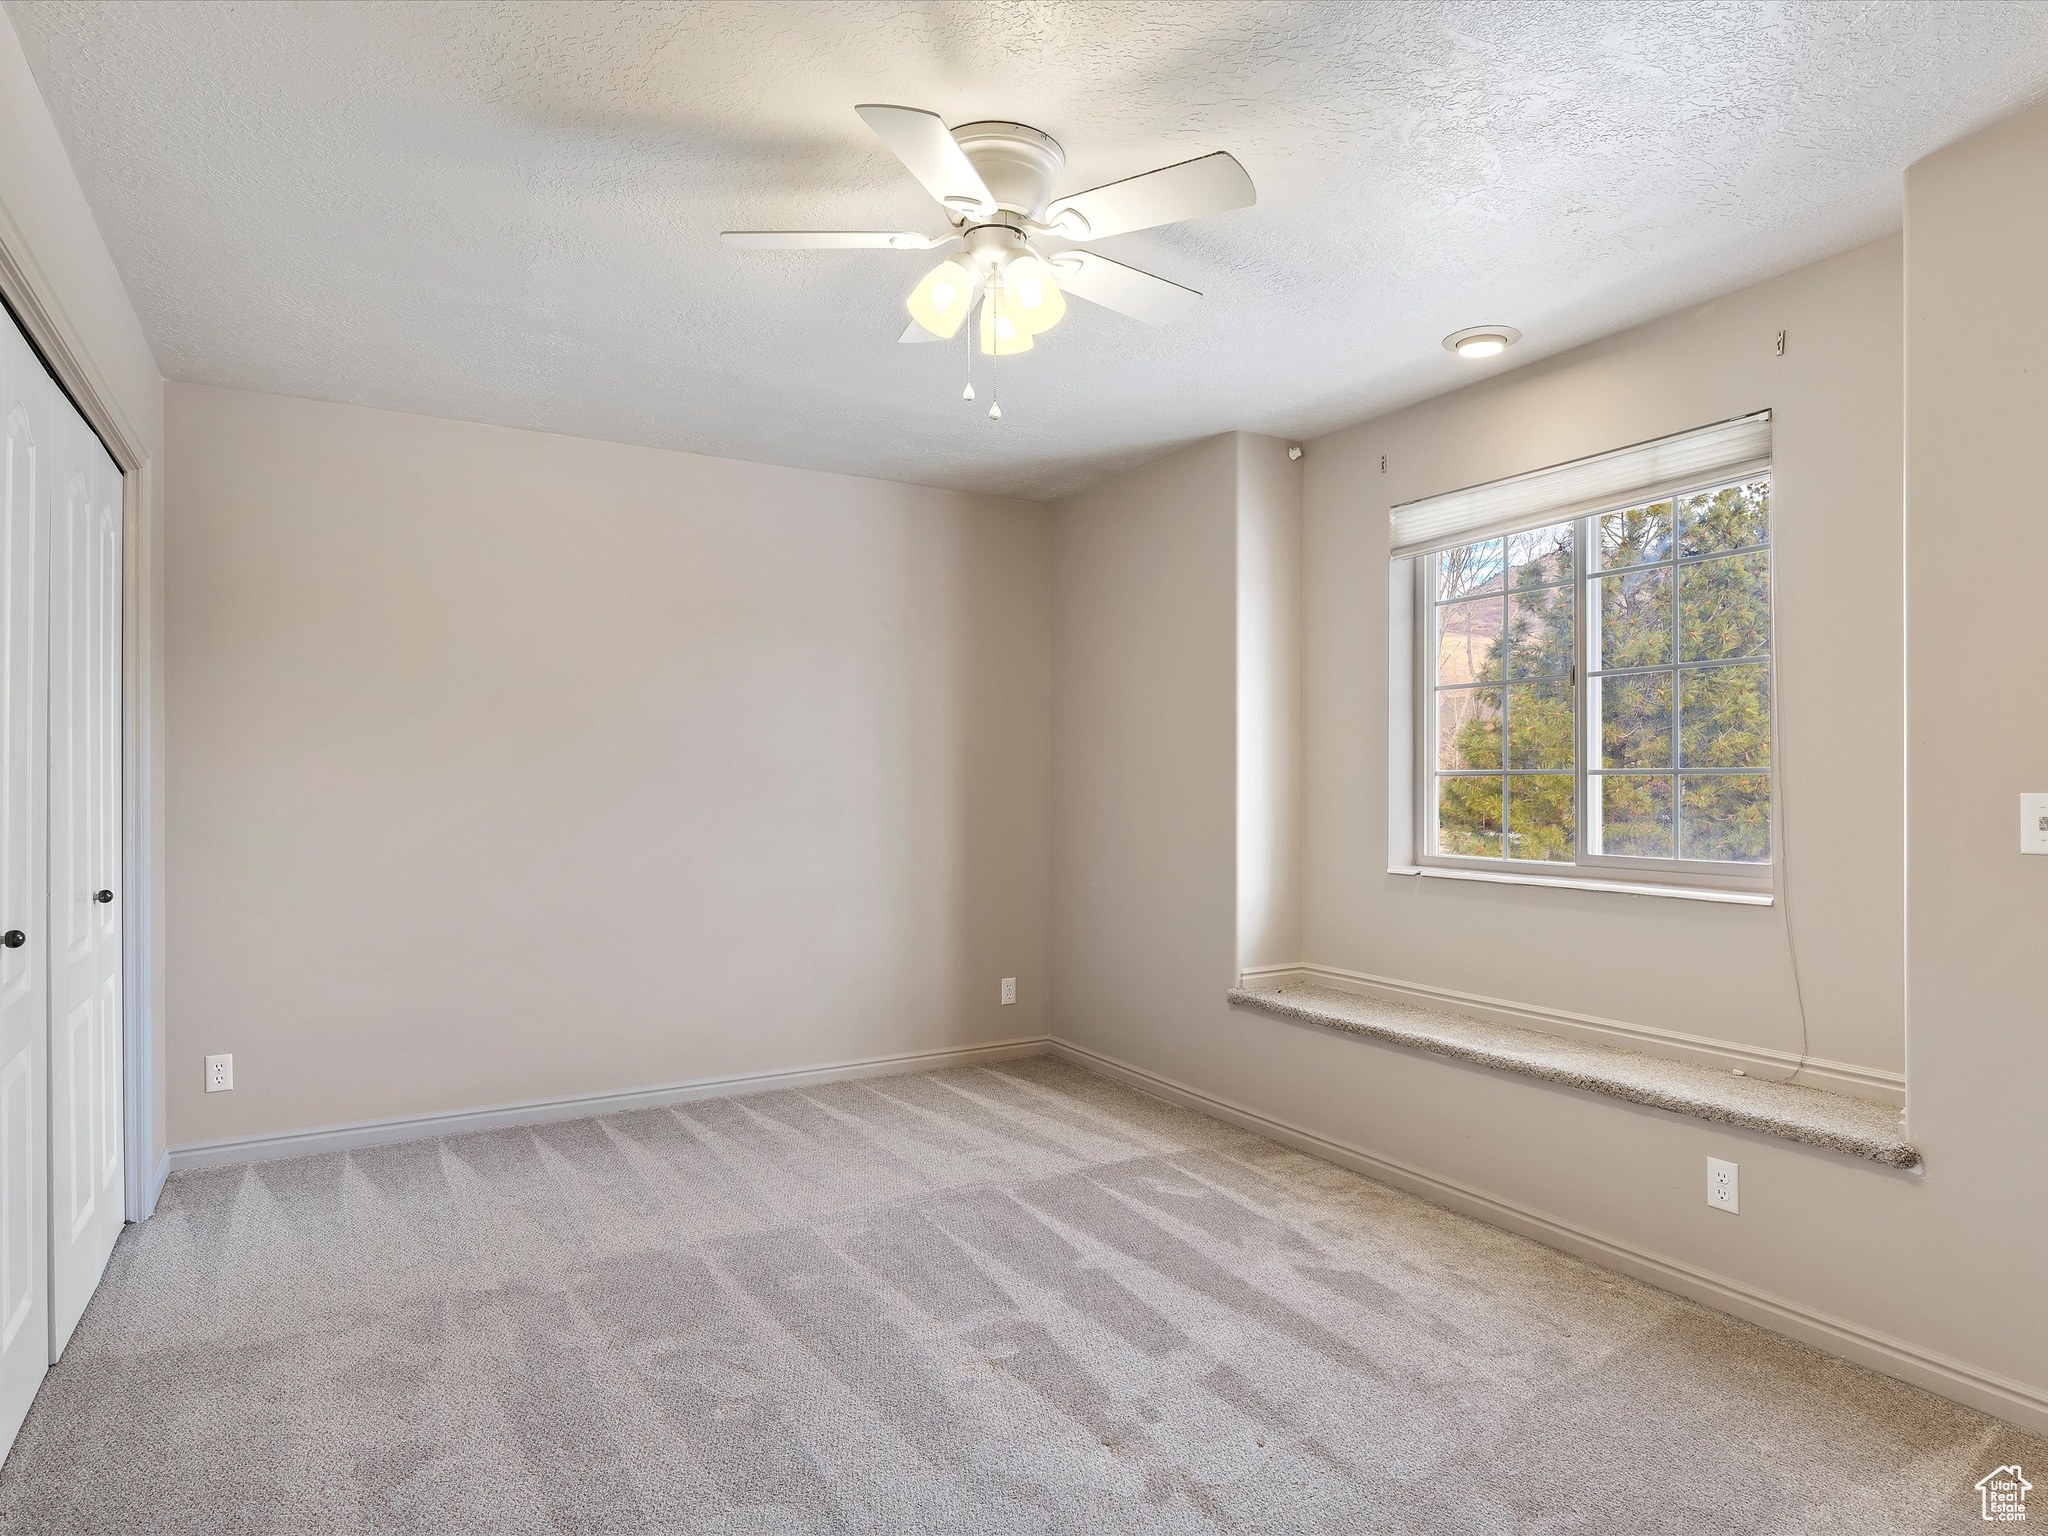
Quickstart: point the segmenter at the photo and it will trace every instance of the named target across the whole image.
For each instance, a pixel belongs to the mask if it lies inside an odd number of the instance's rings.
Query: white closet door
[[[11,1442],[41,1382],[49,1361],[47,1266],[47,1074],[46,789],[47,659],[43,651],[48,488],[56,390],[11,321],[0,314],[0,606],[0,898],[0,1449]]]
[[[121,735],[121,479],[96,436],[65,401],[54,411],[48,605],[49,613],[50,1252],[50,1361],[56,1361],[96,1288],[123,1222],[120,761]]]

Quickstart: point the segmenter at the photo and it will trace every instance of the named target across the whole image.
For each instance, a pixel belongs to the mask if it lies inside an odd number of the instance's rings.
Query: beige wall
[[[126,837],[131,888],[124,892],[129,929],[128,1005],[155,1066],[150,1091],[137,1106],[151,1174],[159,1167],[166,1147],[162,956],[164,944],[164,623],[162,490],[164,389],[156,362],[5,11],[0,9],[0,245],[36,307],[49,321],[80,376],[64,379],[133,450],[126,567],[127,767],[131,793]],[[145,1214],[156,1187],[151,1177],[142,1186]]]
[[[1031,504],[202,387],[170,387],[172,802],[170,1113],[173,1144],[1043,1035],[1048,1020],[1049,514]],[[204,1094],[201,1059],[233,1052],[235,1091]],[[1002,976],[1020,978],[1020,1003],[997,1005]]]
[[[1802,1035],[1785,922],[1792,914],[1812,1056],[1897,1073],[1902,1065],[1901,598],[1901,246],[1893,238],[1312,443],[1306,455],[1308,735],[1307,961],[1689,1035],[1799,1053]],[[1769,407],[1773,413],[1780,765],[1790,903],[1768,908],[1412,878],[1388,873],[1388,584],[1385,580],[1390,506]]]
[[[1055,1017],[1066,1033],[1133,1057],[1170,1057],[1182,1029],[1213,1013],[1236,974],[1236,677],[1237,438],[1223,434],[1055,505],[1053,605]]]
[[[2038,111],[1915,165],[1906,176],[1908,859],[1907,943],[1909,1109],[1913,1133],[1929,1151],[1929,1185],[1939,1185],[1947,1226],[1928,1243],[1925,1260],[1957,1272],[1953,1289],[1941,1299],[1941,1327],[1952,1335],[1993,1331],[2010,1319],[2012,1374],[2048,1386],[2048,977],[2048,859],[2018,853],[2018,794],[2048,789],[2048,618],[2042,610],[2048,539],[2041,471],[2042,424],[2048,421],[2048,289],[2043,282],[2043,251],[2048,249],[2048,111]]]
[[[2011,141],[1983,140],[1917,170],[1907,234],[1917,262],[1934,219],[1943,255],[1906,282],[1934,310],[1964,308],[1949,357],[1916,339],[1911,398],[1949,392],[1936,422],[1915,411],[1911,450],[2033,521],[2001,545],[2000,604],[1988,614],[1972,598],[1985,573],[1961,546],[1913,585],[1916,637],[1940,628],[1939,669],[1915,680],[1915,806],[1941,804],[1938,838],[1915,821],[1911,1129],[1928,1159],[1920,1175],[1297,1024],[1226,1004],[1233,902],[1233,513],[1223,502],[1228,439],[1203,444],[1060,504],[1054,528],[1056,1034],[1091,1060],[1456,1206],[2042,1429],[2048,1427],[2048,1333],[2037,1322],[2048,1248],[2037,1185],[2048,1157],[2040,983],[2028,971],[2044,913],[2037,868],[2014,855],[2014,792],[2046,760],[2039,717],[1953,684],[1959,658],[1988,651],[2040,667],[2041,632],[2020,559],[2044,538],[2027,491],[2041,377],[1999,332],[2005,314],[2031,335],[2042,300],[2025,287],[2048,201],[2048,119]],[[1896,1062],[1900,1021],[1900,247],[1887,241],[1441,401],[1307,445],[1306,554],[1308,958],[1381,970],[1739,1034],[1754,1013],[1786,1039],[1780,913],[1564,892],[1442,891],[1388,881],[1381,781],[1386,503],[1767,405],[1777,411],[1783,618],[1797,917],[1819,1045]],[[1576,979],[1544,957],[1593,932],[1657,950],[1664,963]],[[1533,934],[1517,968],[1451,950],[1432,916]],[[1705,1157],[1740,1163],[1743,1211],[1733,1219],[1704,1204]],[[1838,727],[1867,742],[1874,761],[1829,763],[1824,736]],[[1813,713],[1838,679],[1852,680],[1860,718]],[[1981,498],[1944,488],[1945,528]],[[2008,257],[1973,255],[1990,238]]]
[[[1302,659],[1302,475],[1282,439],[1235,433],[1237,464],[1236,508],[1237,956],[1239,970],[1297,962],[1303,953]]]
[[[1098,1048],[1145,1060],[1172,1053],[1187,1024],[1213,1013],[1243,967],[1292,959],[1300,941],[1299,678],[1302,480],[1284,441],[1247,432],[1220,435],[1054,505],[1054,1015]]]

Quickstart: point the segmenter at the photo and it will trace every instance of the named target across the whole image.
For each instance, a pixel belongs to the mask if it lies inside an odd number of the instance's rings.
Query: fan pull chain
[[[1001,341],[997,328],[1002,313],[999,301],[1001,292],[1001,271],[998,267],[993,281],[990,298],[986,302],[996,305],[990,317],[991,348],[990,379],[992,403],[988,414],[990,420],[1000,420],[1002,416],[999,400],[999,376],[998,369]]]
[[[974,352],[975,325],[972,316],[972,305],[970,305],[970,316],[962,328],[966,338],[966,381],[961,398],[965,401],[972,401],[976,398],[972,380],[972,367]]]

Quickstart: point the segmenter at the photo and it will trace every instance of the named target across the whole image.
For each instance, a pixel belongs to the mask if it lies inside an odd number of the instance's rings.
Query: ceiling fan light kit
[[[1035,335],[1049,330],[1064,317],[1066,306],[1052,267],[1029,252],[1009,257],[1002,267],[995,295],[1004,310],[1022,330]]]
[[[980,275],[968,261],[957,255],[948,258],[926,274],[906,300],[906,306],[914,320],[938,339],[947,339],[956,334],[972,307],[980,285]]]
[[[907,343],[951,339],[979,304],[981,317],[974,332],[985,355],[996,357],[1024,352],[1066,315],[1068,294],[1154,325],[1169,324],[1201,297],[1198,292],[1077,247],[1081,242],[1249,206],[1256,200],[1251,180],[1231,155],[1215,153],[1056,200],[1052,191],[1065,163],[1059,142],[1029,125],[1005,121],[976,121],[949,130],[936,114],[900,106],[869,104],[854,109],[947,213],[950,232],[933,238],[914,232],[724,232],[728,246],[758,249],[956,249],[922,277],[905,302],[912,322],[898,339]],[[991,404],[990,419],[1002,419],[999,405]],[[973,399],[971,380],[962,398]]]
[[[980,338],[982,354],[990,356],[1006,356],[1031,350],[1034,344],[1032,333],[1019,326],[997,294],[991,294],[981,307]]]

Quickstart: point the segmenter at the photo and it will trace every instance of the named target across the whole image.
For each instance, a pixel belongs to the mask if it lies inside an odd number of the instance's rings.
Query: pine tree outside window
[[[1437,550],[1417,559],[1418,855],[1424,863],[1516,872],[1768,887],[1773,853],[1771,645],[1771,480],[1767,469],[1752,469],[1739,477]]]

